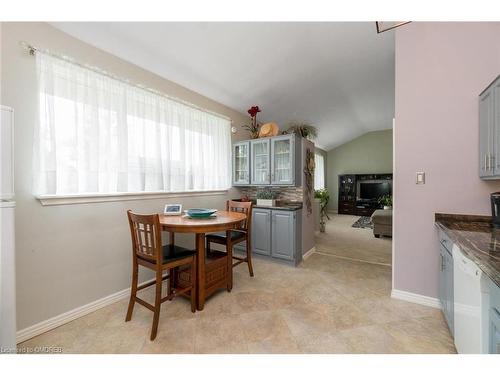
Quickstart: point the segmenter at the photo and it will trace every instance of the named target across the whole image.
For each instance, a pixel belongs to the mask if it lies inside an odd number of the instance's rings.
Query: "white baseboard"
[[[392,289],[391,293],[391,297],[397,299],[403,300],[409,302],[415,303],[426,306],[441,309],[441,304],[439,299],[422,295],[396,289]]]
[[[16,332],[16,340],[18,344],[34,337],[49,331],[72,321],[123,299],[131,297],[130,296],[131,287],[102,298],[59,315],[48,319]],[[139,285],[142,285],[155,279],[151,279]]]
[[[310,256],[314,253],[316,252],[316,251],[315,247],[313,247],[309,250],[302,256],[303,260],[307,259]]]

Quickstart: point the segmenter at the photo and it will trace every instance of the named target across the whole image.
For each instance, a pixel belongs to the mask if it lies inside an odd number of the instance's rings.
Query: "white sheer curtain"
[[[34,189],[36,195],[72,195],[97,193],[144,192],[159,191],[174,192],[220,190],[229,188],[231,183],[231,137],[229,120],[184,104],[76,64],[41,52],[36,52],[39,92],[39,122],[34,135]]]
[[[314,189],[317,190],[324,189],[325,187],[325,167],[324,158],[323,154],[315,153],[315,162],[314,183]]]

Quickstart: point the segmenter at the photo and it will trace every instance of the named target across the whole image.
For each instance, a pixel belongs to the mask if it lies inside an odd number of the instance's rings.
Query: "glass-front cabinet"
[[[301,154],[300,150],[301,144],[293,134],[291,135],[282,135],[273,137],[256,139],[238,142],[233,144],[232,173],[233,185],[238,186],[261,186],[265,185],[288,186],[296,186],[300,180],[300,162]]]
[[[269,139],[260,139],[251,141],[251,185],[269,185],[271,181],[270,177],[270,143]]]
[[[245,141],[243,142],[235,143],[233,146],[233,185],[250,185],[250,141]]]
[[[294,142],[296,138],[292,135],[285,135],[271,138],[271,184],[276,185],[294,185],[295,157],[294,152],[295,148]]]

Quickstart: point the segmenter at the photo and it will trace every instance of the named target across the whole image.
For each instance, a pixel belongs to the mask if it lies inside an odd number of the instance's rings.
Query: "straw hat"
[[[279,131],[279,128],[277,124],[272,122],[271,122],[263,124],[260,128],[259,133],[259,138],[264,137],[269,137],[278,135]]]

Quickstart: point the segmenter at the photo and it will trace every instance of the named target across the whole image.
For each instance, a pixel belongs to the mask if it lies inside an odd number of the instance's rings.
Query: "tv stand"
[[[338,196],[338,213],[359,216],[371,216],[375,210],[382,208],[378,202],[373,200],[364,200],[358,199],[357,190],[358,181],[377,180],[387,180],[392,181],[393,175],[391,174],[350,174],[348,175],[339,175]]]

